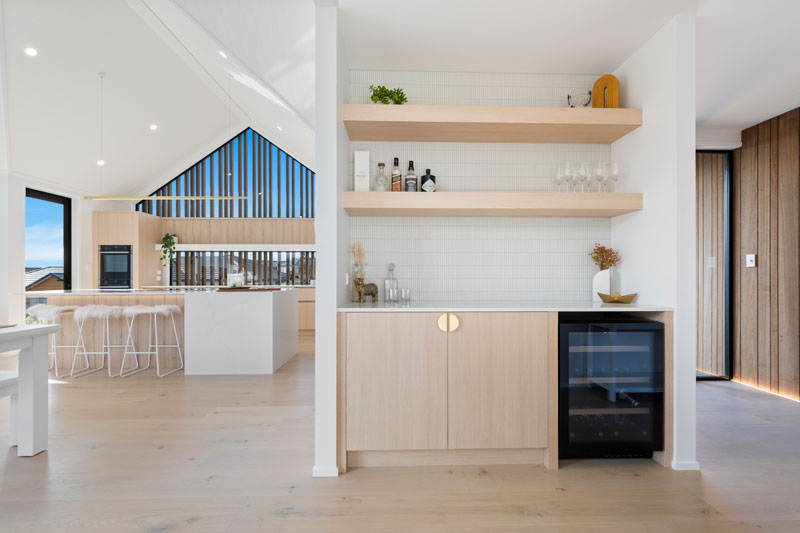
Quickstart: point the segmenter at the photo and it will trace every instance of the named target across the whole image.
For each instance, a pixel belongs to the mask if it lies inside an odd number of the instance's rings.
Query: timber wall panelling
[[[742,131],[742,148],[735,150],[732,186],[732,226],[733,294],[731,312],[731,326],[733,330],[733,376],[736,380],[794,398],[800,398],[800,217],[800,110],[796,109]],[[757,254],[757,265],[754,269],[745,267],[746,254]]]
[[[697,370],[716,376],[726,375],[725,362],[726,340],[725,321],[725,295],[728,282],[725,245],[726,240],[725,179],[725,168],[727,156],[725,153],[698,153],[696,158],[697,168],[698,280],[698,332]]]

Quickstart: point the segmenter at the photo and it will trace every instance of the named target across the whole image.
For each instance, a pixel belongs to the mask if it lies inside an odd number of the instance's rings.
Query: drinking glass
[[[577,175],[576,173],[577,180],[581,185],[581,192],[584,192],[584,185],[589,178],[590,172],[588,164],[584,162],[580,164],[577,170]]]
[[[564,168],[560,165],[557,170],[555,181],[557,185],[558,189],[558,192],[561,192],[561,186],[565,181],[564,172]]]
[[[619,180],[623,177],[624,172],[623,165],[615,160],[611,165],[611,168],[609,174],[610,181],[613,188],[613,192],[616,192],[616,185]]]
[[[574,183],[575,171],[574,166],[571,162],[567,162],[564,166],[564,177],[563,179],[567,186],[567,192],[569,192],[571,183]]]
[[[398,301],[398,289],[396,288],[392,288],[390,289],[389,289],[385,298],[385,299],[387,303],[396,302]]]
[[[400,303],[403,304],[409,304],[411,300],[411,292],[409,288],[404,288],[400,289]]]
[[[597,185],[597,192],[601,192],[601,186],[606,178],[607,172],[607,168],[605,164],[601,162],[596,164],[594,171],[594,179]]]

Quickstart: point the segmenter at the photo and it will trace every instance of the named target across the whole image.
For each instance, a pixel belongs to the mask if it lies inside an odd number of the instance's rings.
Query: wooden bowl
[[[613,293],[615,294],[609,295],[601,293],[597,293],[598,295],[604,303],[614,303],[629,304],[633,302],[638,295],[638,293],[634,293],[625,295],[621,295],[617,292]]]

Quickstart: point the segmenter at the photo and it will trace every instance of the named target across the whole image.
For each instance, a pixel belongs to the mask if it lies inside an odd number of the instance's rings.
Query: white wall
[[[696,262],[695,197],[694,14],[676,16],[627,60],[614,74],[620,79],[622,107],[643,107],[643,126],[612,145],[612,156],[627,166],[629,189],[644,192],[644,210],[612,219],[610,233],[611,245],[621,253],[622,261],[615,272],[622,293],[638,292],[640,303],[668,305],[675,307],[675,448],[674,469],[698,469],[695,454],[695,438]]]
[[[741,137],[741,130],[734,128],[729,128],[709,127],[698,124],[696,127],[696,149],[701,150],[732,150],[742,146]]]
[[[349,218],[340,207],[344,181],[348,178],[348,139],[341,120],[342,105],[346,100],[346,79],[347,66],[339,29],[337,2],[317,0],[316,21],[316,209],[315,225],[317,249],[315,370],[315,456],[312,474],[316,477],[330,477],[339,475],[336,464],[337,392],[337,341],[336,314],[339,301],[344,298],[344,274],[347,265],[346,244],[349,238]]]

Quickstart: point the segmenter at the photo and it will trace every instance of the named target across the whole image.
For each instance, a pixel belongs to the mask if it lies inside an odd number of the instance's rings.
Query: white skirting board
[[[185,309],[184,325],[185,329],[185,375],[273,374],[298,352],[298,293],[295,289],[277,291],[215,292],[189,292],[184,295]]]

